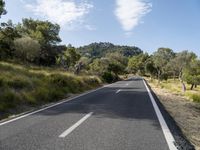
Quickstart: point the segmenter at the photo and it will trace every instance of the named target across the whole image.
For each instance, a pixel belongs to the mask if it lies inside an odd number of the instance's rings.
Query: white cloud
[[[96,30],[96,28],[90,25],[85,25],[85,27],[87,30],[94,31]]]
[[[152,5],[149,3],[145,2],[142,0],[116,0],[116,5],[115,14],[121,24],[123,29],[127,32],[129,32],[140,23],[140,19],[146,14],[150,12],[151,10]]]
[[[31,11],[36,15],[49,20],[53,22],[55,22],[63,26],[69,26],[69,27],[73,26],[74,23],[77,23],[82,24],[83,23],[86,16],[89,12],[93,5],[88,2],[85,0],[80,3],[76,3],[75,0],[36,0],[36,3],[30,3],[25,5],[27,9]]]

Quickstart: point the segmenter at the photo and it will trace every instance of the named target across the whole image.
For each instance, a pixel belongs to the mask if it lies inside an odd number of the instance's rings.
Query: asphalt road
[[[0,150],[167,150],[171,149],[166,137],[164,137],[170,133],[165,134],[160,124],[148,92],[142,79],[138,78],[133,78],[126,81],[121,81],[76,98],[47,109],[19,118],[10,122],[0,123]]]

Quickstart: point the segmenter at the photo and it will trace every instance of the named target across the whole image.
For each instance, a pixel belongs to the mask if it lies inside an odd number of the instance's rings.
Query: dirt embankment
[[[178,124],[182,131],[185,135],[195,147],[197,149],[195,150],[200,150],[200,105],[199,103],[195,103],[183,97],[172,93],[165,89],[161,89],[156,86],[153,84],[149,83],[152,89],[156,94],[166,109]]]

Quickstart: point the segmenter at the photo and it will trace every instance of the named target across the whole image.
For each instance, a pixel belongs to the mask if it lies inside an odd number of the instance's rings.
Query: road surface
[[[80,96],[65,102],[62,102],[53,106],[34,112],[6,122],[0,123],[0,150],[162,150],[177,149],[173,145],[173,138],[166,125],[162,117],[156,109],[149,94],[150,94],[143,80],[139,78],[133,78],[125,81],[121,81]]]

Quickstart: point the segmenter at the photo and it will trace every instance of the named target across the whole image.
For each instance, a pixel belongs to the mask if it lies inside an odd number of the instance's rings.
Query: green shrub
[[[110,72],[104,72],[102,76],[103,80],[108,83],[111,83],[115,81],[116,80],[116,76]]]
[[[31,86],[29,81],[24,77],[16,77],[12,79],[9,79],[7,82],[7,84],[8,86],[15,89],[20,89],[24,88],[29,87]]]
[[[60,100],[64,98],[70,93],[77,93],[85,91],[91,89],[100,85],[100,81],[97,77],[72,75],[71,73],[45,67],[36,67],[17,65],[13,63],[0,62],[0,114],[10,114],[15,111],[20,112],[25,108],[27,108],[23,106],[35,106],[48,103],[48,102],[52,102]]]
[[[191,97],[194,102],[200,102],[200,94],[192,94]]]
[[[40,87],[36,89],[32,92],[31,96],[35,98],[38,103],[42,103],[50,101],[49,100],[49,92],[48,88]]]
[[[68,86],[69,84],[70,81],[71,83],[72,79],[71,77],[59,74],[53,74],[49,76],[49,81],[50,83],[60,87]]]
[[[30,94],[32,93],[29,92],[23,92],[22,94],[22,98],[25,104],[36,105],[37,103],[37,102],[34,96]]]
[[[167,76],[169,75],[165,73],[161,75],[160,79],[163,80],[167,81],[169,76]]]
[[[0,78],[0,87],[4,87],[5,85],[5,78],[1,77]]]
[[[16,93],[9,89],[3,89],[5,90],[1,91],[0,96],[0,111],[4,111],[8,109],[15,108],[19,102],[20,98],[19,97]]]
[[[66,91],[62,88],[61,89],[51,88],[49,91],[49,97],[48,101],[51,102],[53,102],[61,99],[64,98],[67,93],[68,92],[64,92]]]

